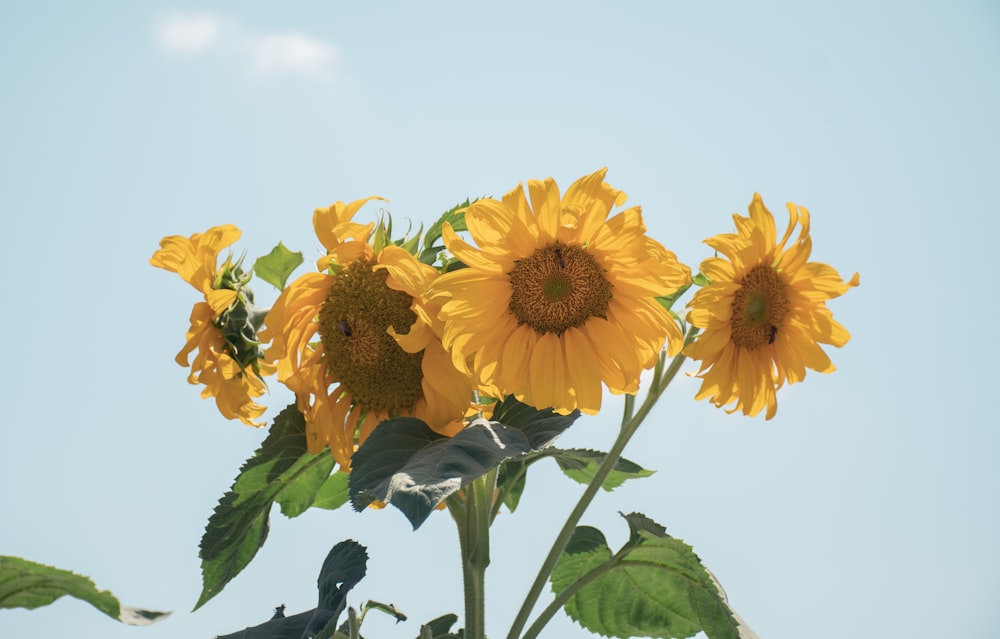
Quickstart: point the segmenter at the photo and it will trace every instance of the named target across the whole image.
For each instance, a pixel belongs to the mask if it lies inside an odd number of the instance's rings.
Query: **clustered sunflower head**
[[[527,197],[521,184],[499,200],[487,199],[474,202],[464,214],[467,227],[478,249],[458,237],[450,225],[444,225],[443,238],[449,251],[468,267],[442,275],[431,287],[430,298],[440,306],[444,345],[451,353],[455,367],[474,377],[481,391],[495,398],[510,394],[529,404],[566,413],[576,409],[595,415],[601,405],[602,383],[615,393],[636,393],[641,371],[654,365],[665,342],[671,355],[681,350],[683,339],[678,325],[655,298],[673,293],[690,282],[690,270],[658,242],[648,237],[639,207],[629,208],[608,219],[611,209],[624,203],[626,195],[604,182],[605,168],[574,182],[561,197],[554,179],[528,181]]]
[[[151,265],[176,273],[204,295],[206,301],[196,303],[192,310],[185,346],[177,353],[176,362],[187,368],[191,353],[197,351],[188,380],[190,384],[203,384],[202,398],[214,397],[221,413],[228,419],[239,419],[250,426],[262,426],[256,420],[267,408],[253,401],[267,390],[262,377],[274,372],[273,368],[263,363],[257,332],[264,314],[254,307],[252,293],[246,286],[251,276],[242,271],[239,264],[227,258],[220,267],[217,259],[220,251],[240,238],[240,230],[231,224],[211,228],[203,234],[196,233],[190,237],[176,236],[164,237],[150,260]]]
[[[378,252],[370,241],[374,226],[353,223],[353,216],[371,197],[347,204],[340,202],[314,213],[314,230],[327,252],[318,262],[319,272],[302,275],[282,292],[266,319],[265,338],[273,341],[265,357],[277,365],[279,379],[296,394],[298,408],[306,415],[308,449],[315,454],[328,445],[339,464],[347,469],[356,446],[363,442],[378,423],[392,416],[413,416],[421,419],[437,431],[451,436],[458,428],[470,401],[472,387],[467,377],[456,370],[442,346],[434,306],[423,297],[438,272],[403,249],[390,244]]]
[[[749,207],[749,217],[734,215],[737,233],[716,235],[705,242],[723,256],[703,260],[700,269],[712,282],[697,292],[689,304],[689,322],[705,331],[684,350],[686,355],[701,362],[699,373],[702,383],[696,399],[708,398],[719,408],[735,402],[730,412],[739,410],[752,417],[767,407],[766,419],[772,418],[777,410],[776,390],[786,383],[803,381],[807,368],[826,373],[836,370],[820,344],[843,346],[851,336],[834,318],[824,303],[859,284],[858,273],[845,283],[835,269],[825,264],[808,261],[811,251],[808,209],[789,203],[790,221],[783,237],[777,242],[775,220],[757,193]],[[800,225],[798,239],[788,243],[796,225]]]

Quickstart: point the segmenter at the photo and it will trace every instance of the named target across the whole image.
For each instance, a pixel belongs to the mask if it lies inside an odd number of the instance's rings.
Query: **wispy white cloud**
[[[248,72],[256,76],[297,74],[321,80],[332,80],[338,55],[335,47],[327,42],[297,31],[258,32],[248,28],[235,19],[205,12],[193,13],[173,12],[160,17],[154,24],[154,35],[157,46],[166,53],[174,55],[218,55],[233,59]]]
[[[222,26],[220,20],[211,14],[183,14],[177,13],[160,18],[155,30],[155,37],[160,48],[169,53],[191,54],[203,52],[218,43]]]
[[[336,52],[331,45],[299,33],[289,32],[261,36],[255,39],[252,44],[253,65],[255,70],[262,73],[300,73],[320,78],[329,77],[336,60]]]

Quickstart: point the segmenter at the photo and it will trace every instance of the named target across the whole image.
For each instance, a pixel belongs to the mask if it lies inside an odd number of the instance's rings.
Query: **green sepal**
[[[658,296],[655,298],[666,310],[670,311],[676,302],[692,285],[689,283],[679,288],[673,293],[669,295]]]
[[[605,636],[626,638],[635,636],[683,639],[703,631],[709,639],[740,639],[738,625],[721,592],[690,546],[666,533],[663,527],[641,514],[624,515],[630,529],[630,540],[613,555],[604,536],[598,529],[584,526],[576,529],[551,576],[552,589],[557,595],[569,597],[563,606],[568,615],[586,629]]]
[[[429,227],[424,235],[423,246],[419,253],[418,258],[422,263],[433,265],[438,259],[441,253],[446,250],[443,244],[436,244],[442,237],[442,230],[445,223],[449,223],[455,232],[466,231],[465,212],[472,202],[468,197],[465,201],[453,207],[444,213]]]
[[[202,560],[203,589],[194,610],[199,608],[217,594],[248,565],[267,538],[271,505],[276,502],[280,503],[282,512],[291,517],[297,516],[313,505],[321,489],[326,483],[335,462],[327,450],[314,455],[307,451],[304,419],[293,403],[277,415],[266,438],[259,449],[243,466],[231,489],[221,499],[210,518],[200,544],[200,556]]]
[[[692,283],[694,286],[703,287],[710,285],[712,283],[710,279],[703,272],[699,272],[692,277]]]
[[[419,246],[423,229],[422,223],[417,233],[408,239],[401,239],[396,241],[396,244],[416,257],[419,251]]]
[[[254,272],[256,276],[273,286],[280,291],[284,289],[288,278],[304,261],[303,253],[299,252],[292,252],[279,242],[270,253],[257,259],[254,264]]]
[[[10,556],[0,556],[0,608],[19,608],[34,609],[51,604],[63,596],[68,595],[83,601],[110,617],[128,625],[148,625],[171,614],[170,612],[157,612],[122,606],[117,598],[108,591],[98,590],[91,579],[69,571]]]

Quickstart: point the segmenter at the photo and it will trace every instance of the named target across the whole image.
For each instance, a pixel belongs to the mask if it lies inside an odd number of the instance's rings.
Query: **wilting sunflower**
[[[377,252],[369,241],[374,225],[351,222],[356,213],[371,197],[347,204],[340,202],[314,212],[314,230],[327,251],[317,264],[321,272],[304,274],[283,291],[267,317],[266,335],[273,340],[266,359],[277,364],[279,377],[296,395],[298,407],[306,417],[308,449],[315,454],[328,444],[337,462],[346,469],[356,446],[365,440],[378,423],[391,416],[419,417],[435,430],[449,436],[458,430],[472,397],[471,380],[454,368],[440,341],[436,307],[424,299],[424,293],[438,273],[405,250],[392,244]]]
[[[527,198],[521,184],[498,201],[490,199],[473,202],[464,217],[478,250],[458,237],[449,224],[442,231],[447,249],[468,267],[442,275],[432,286],[431,298],[441,304],[445,347],[452,353],[456,366],[475,375],[482,391],[496,397],[512,394],[525,403],[565,413],[577,408],[593,415],[601,407],[602,381],[613,393],[636,393],[641,371],[654,365],[666,341],[671,355],[679,351],[683,342],[679,327],[655,297],[667,295],[690,282],[690,270],[676,260],[675,255],[647,235],[639,206],[630,208],[607,219],[612,208],[623,204],[627,196],[604,182],[605,168],[574,182],[561,197],[554,179],[529,181]]]
[[[196,303],[190,317],[191,326],[187,332],[185,345],[175,357],[179,365],[187,368],[190,354],[197,349],[188,380],[192,384],[203,384],[202,398],[214,397],[219,411],[228,419],[239,419],[250,426],[262,426],[255,421],[267,408],[253,401],[267,390],[262,377],[274,372],[274,368],[263,364],[256,333],[265,314],[252,305],[252,292],[245,287],[250,278],[228,257],[221,266],[217,266],[219,251],[239,239],[241,232],[233,224],[211,228],[203,234],[164,237],[149,262],[154,266],[176,273],[205,296],[205,301]]]
[[[733,215],[738,233],[717,235],[704,242],[726,257],[713,257],[702,262],[700,269],[712,282],[697,292],[690,303],[689,321],[705,331],[684,350],[690,358],[702,361],[698,375],[703,380],[696,399],[708,398],[718,407],[736,402],[730,413],[739,410],[752,417],[767,407],[766,419],[773,417],[777,409],[776,390],[786,383],[803,381],[807,368],[826,373],[836,370],[820,343],[841,347],[851,336],[825,306],[826,300],[835,298],[860,283],[857,273],[846,284],[832,266],[810,261],[809,210],[789,203],[790,220],[784,235],[778,243],[774,219],[757,193],[749,207],[749,217]],[[798,238],[788,245],[795,226],[800,225]]]

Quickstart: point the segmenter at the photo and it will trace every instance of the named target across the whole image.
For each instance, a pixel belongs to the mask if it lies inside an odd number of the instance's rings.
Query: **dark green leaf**
[[[257,258],[254,264],[254,272],[258,277],[276,287],[279,291],[284,289],[288,278],[294,270],[304,262],[303,254],[299,252],[292,252],[280,242],[268,255]]]
[[[398,418],[388,420],[379,425],[352,458],[350,484],[352,503],[359,511],[377,499],[391,503],[403,512],[416,530],[433,510],[451,494],[505,460],[530,452],[532,448],[524,433],[516,429],[482,419],[475,421],[451,438],[441,438],[421,421],[411,418]]]
[[[401,417],[387,420],[379,424],[361,447],[352,456],[351,464],[352,470],[349,476],[349,492],[353,507],[359,512],[377,499],[384,499],[376,494],[377,488],[402,469],[415,454],[430,444],[445,437],[430,429],[424,422],[415,418]]]
[[[665,529],[640,513],[626,516],[633,537],[613,557],[602,534],[594,529],[578,528],[550,577],[555,593],[578,588],[565,606],[568,615],[592,632],[615,637],[687,638],[703,631],[711,639],[740,639],[737,623],[710,575],[687,544],[666,534]]]
[[[346,540],[334,546],[323,563],[318,580],[318,607],[286,618],[276,616],[265,622],[227,635],[221,635],[216,639],[299,639],[303,637],[336,637],[335,631],[337,622],[346,605],[346,595],[365,575],[368,556],[365,547],[352,540]]]
[[[202,560],[203,590],[195,607],[199,608],[223,589],[227,583],[246,567],[266,540],[269,528],[269,515],[272,504],[277,500],[289,516],[300,514],[312,504],[333,467],[332,457],[326,450],[317,455],[307,453],[304,418],[292,404],[276,417],[267,437],[258,450],[243,466],[231,490],[224,495],[210,518],[200,545],[200,556]]]
[[[18,557],[0,556],[0,608],[20,608],[33,609],[50,604],[66,595],[85,601],[112,618],[129,625],[148,625],[169,615],[169,612],[157,612],[121,606],[117,598],[108,591],[99,591],[89,578],[64,570],[29,561]]]
[[[608,545],[605,537],[599,529],[588,526],[579,526],[573,532],[564,552],[567,554],[574,555],[582,553],[591,553],[603,548],[606,549]],[[610,559],[610,550],[606,553]]]
[[[307,627],[306,636],[315,635],[332,624],[335,630],[338,618],[346,606],[346,594],[365,576],[368,556],[365,547],[352,540],[345,540],[334,546],[323,563],[318,580],[319,599],[317,607]]]
[[[515,511],[526,485],[526,480],[528,461],[520,460],[510,460],[502,464],[498,473],[497,486],[503,497],[503,503],[511,513]]]
[[[630,529],[630,538],[627,546],[631,548],[641,544],[645,537],[641,534],[644,532],[655,537],[662,538],[668,538],[665,527],[659,524],[641,513],[634,512],[629,514],[620,513],[625,519]]]
[[[516,428],[524,433],[533,449],[540,449],[550,444],[580,416],[580,412],[576,410],[567,415],[561,415],[556,413],[550,408],[540,410],[520,402],[514,396],[508,396],[504,401],[499,403],[494,407],[492,419],[502,424]]]
[[[582,484],[588,484],[606,458],[608,454],[598,451],[583,449],[547,449],[545,454],[554,458],[563,472],[572,479]],[[624,458],[620,458],[602,485],[603,490],[610,491],[616,488],[629,479],[639,478],[651,476],[655,471],[647,470],[636,464]]]

